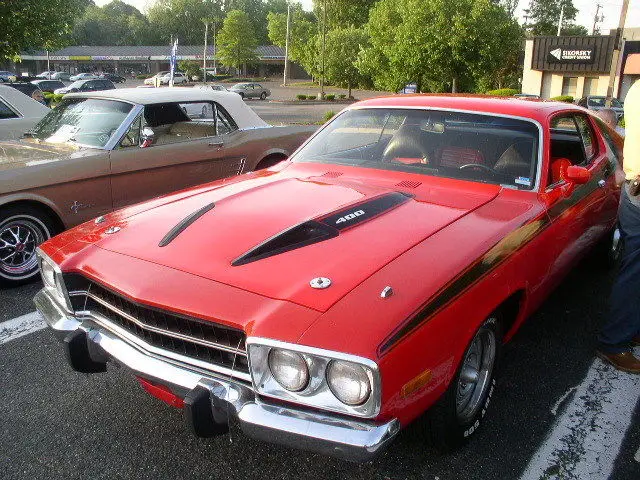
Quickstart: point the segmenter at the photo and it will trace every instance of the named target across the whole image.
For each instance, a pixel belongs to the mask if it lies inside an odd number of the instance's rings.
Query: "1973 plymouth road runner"
[[[0,284],[15,284],[37,276],[36,248],[38,244],[63,230],[118,208],[187,187],[269,166],[286,158],[317,129],[313,126],[270,127],[251,110],[236,94],[189,88],[131,89],[66,95],[64,101],[20,140],[0,142]]]
[[[603,259],[615,257],[620,241],[615,225],[619,192],[613,177],[620,158],[620,138],[585,110],[571,105],[520,100],[432,96],[404,96],[369,100],[352,105],[325,126],[287,161],[271,168],[184,191],[113,213],[64,233],[43,244],[39,255],[45,287],[34,300],[52,330],[62,339],[70,365],[79,372],[103,372],[110,360],[129,368],[148,392],[183,410],[194,432],[204,436],[225,432],[232,420],[253,437],[359,461],[371,459],[411,422],[426,413],[424,424],[437,444],[452,449],[478,431],[495,390],[495,370],[500,348],[579,259],[594,247]]]

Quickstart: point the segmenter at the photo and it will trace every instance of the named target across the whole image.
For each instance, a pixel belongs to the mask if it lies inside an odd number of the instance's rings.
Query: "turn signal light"
[[[166,387],[161,385],[156,385],[138,376],[137,378],[143,388],[150,394],[156,398],[166,403],[171,406],[178,408],[184,408],[184,403],[183,399],[176,395],[172,392]]]

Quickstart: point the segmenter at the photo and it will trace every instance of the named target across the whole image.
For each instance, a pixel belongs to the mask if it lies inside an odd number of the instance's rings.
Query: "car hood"
[[[27,167],[43,163],[47,163],[69,157],[80,150],[81,147],[65,144],[61,144],[39,143],[35,140],[27,139],[22,140],[6,141],[0,141],[0,171]]]
[[[100,248],[208,279],[274,299],[285,300],[323,312],[375,272],[421,241],[492,199],[500,192],[500,186],[486,185],[466,191],[458,186],[449,193],[423,190],[420,198],[402,193],[382,185],[335,179],[325,180],[320,177],[290,177],[275,175],[267,182],[257,179],[248,179],[165,204],[125,217],[114,215],[105,225],[95,244]],[[329,288],[312,288],[310,281],[320,277],[330,279]],[[118,227],[113,234],[103,234],[112,227]],[[325,279],[314,286],[328,286]]]

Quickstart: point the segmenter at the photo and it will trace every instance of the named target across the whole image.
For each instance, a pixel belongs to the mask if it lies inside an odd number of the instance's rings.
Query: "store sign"
[[[559,46],[557,47],[553,47],[548,51],[547,61],[550,63],[593,63],[595,56],[595,47],[591,46],[592,47],[573,47]]]

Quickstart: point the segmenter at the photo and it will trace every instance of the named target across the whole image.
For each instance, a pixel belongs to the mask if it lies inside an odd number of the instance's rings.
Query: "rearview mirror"
[[[580,166],[573,165],[568,167],[566,171],[565,176],[566,181],[575,184],[579,185],[587,183],[591,179],[591,174],[587,168]]]
[[[150,146],[153,144],[155,137],[155,132],[149,127],[145,127],[142,129],[140,143],[140,148],[145,148]]]

